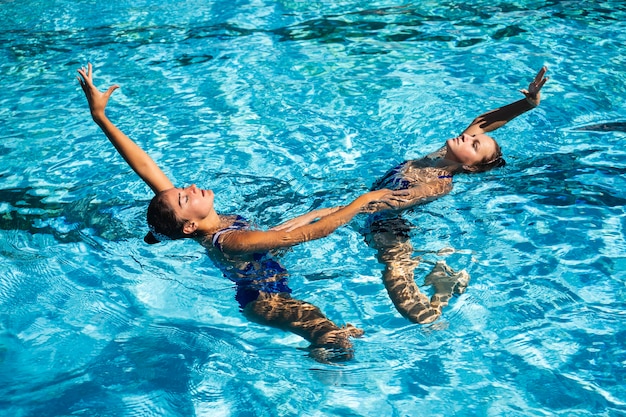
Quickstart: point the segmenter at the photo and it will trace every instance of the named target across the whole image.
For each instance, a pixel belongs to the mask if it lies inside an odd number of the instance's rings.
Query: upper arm
[[[259,230],[234,230],[222,234],[218,240],[221,251],[229,253],[242,253],[265,252],[275,249],[289,247],[307,240],[302,233],[290,231],[274,230],[263,231]]]
[[[486,133],[485,129],[481,126],[483,123],[486,124],[486,122],[480,115],[478,118],[474,119],[474,121],[461,133],[463,134],[467,134],[471,136],[482,134]]]
[[[147,169],[144,173],[137,172],[144,181],[152,190],[156,194],[169,189],[174,188],[174,186],[170,179],[166,176],[160,168],[154,164],[154,167]]]
[[[497,129],[503,126],[513,119],[526,112],[534,108],[525,98],[512,103],[484,113],[475,118],[472,122],[462,133],[465,133],[469,135],[474,135],[487,133]]]

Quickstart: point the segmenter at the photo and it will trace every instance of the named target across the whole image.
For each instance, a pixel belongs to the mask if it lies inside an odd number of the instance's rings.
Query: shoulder
[[[236,215],[234,216],[224,216],[224,222],[223,227],[218,230],[211,235],[207,235],[207,240],[211,241],[212,245],[221,251],[223,251],[222,243],[225,236],[234,232],[239,231],[248,230],[250,227],[250,223],[246,219],[241,216]]]
[[[451,184],[453,176],[449,171],[443,168],[432,166],[425,166],[421,161],[415,164],[409,164],[403,172],[403,178],[407,183],[409,187],[415,186],[420,184],[433,183],[442,183]]]

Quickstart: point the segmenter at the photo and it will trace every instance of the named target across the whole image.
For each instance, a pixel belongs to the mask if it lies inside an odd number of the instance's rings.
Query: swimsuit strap
[[[405,167],[410,161],[404,161],[388,171],[385,175],[374,183],[371,189],[376,190],[384,188],[388,188],[394,190],[400,190],[408,188],[411,183],[403,177],[405,176],[403,175]]]
[[[218,250],[222,251],[221,246],[218,241],[219,237],[224,233],[235,230],[243,230],[248,229],[249,225],[247,221],[244,217],[237,215],[235,221],[229,226],[223,229],[218,230],[213,236],[212,241],[213,246],[217,248]]]

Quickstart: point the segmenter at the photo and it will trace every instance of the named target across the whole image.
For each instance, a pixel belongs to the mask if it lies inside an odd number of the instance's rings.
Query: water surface
[[[625,80],[626,7],[620,1],[555,1],[397,2],[185,1],[96,2],[3,1],[0,10],[0,73],[2,77],[0,154],[0,414],[10,416],[303,416],[350,415],[620,416],[626,414],[625,241]],[[295,296],[319,306],[331,319],[363,328],[367,334],[355,343],[356,359],[339,366],[319,364],[308,357],[304,339],[246,321],[239,313],[232,286],[193,241],[151,246],[143,244],[149,190],[118,156],[91,120],[75,76],[77,68],[92,61],[98,86],[120,85],[109,105],[109,117],[152,155],[178,185],[195,184],[215,190],[218,212],[237,212],[265,228],[316,207],[343,204],[363,192],[394,163],[433,151],[462,130],[478,114],[517,99],[541,65],[548,65],[550,77],[541,106],[493,134],[504,149],[507,167],[486,174],[456,177],[453,193],[410,213],[413,245],[423,261],[416,273],[420,284],[434,261],[444,260],[455,269],[466,269],[472,278],[467,292],[453,300],[441,319],[429,326],[412,325],[396,313],[380,281],[381,267],[361,237],[362,217],[325,239],[299,246],[283,255]]]

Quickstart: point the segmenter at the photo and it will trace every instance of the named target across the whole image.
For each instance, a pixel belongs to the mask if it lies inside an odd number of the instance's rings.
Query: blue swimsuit
[[[393,190],[402,190],[410,188],[420,183],[427,182],[437,179],[453,178],[448,172],[441,168],[437,168],[437,163],[445,156],[445,146],[437,151],[417,160],[407,160],[400,163],[388,171],[372,185],[371,190],[377,190],[385,188]]]
[[[392,190],[402,190],[406,189],[410,187],[411,183],[410,181],[406,179],[404,175],[405,167],[410,161],[406,161],[399,164],[393,168],[388,171],[384,176],[375,182],[371,188],[373,190],[378,190],[386,188]]]
[[[261,292],[270,293],[291,293],[292,291],[287,284],[287,270],[275,260],[270,253],[255,253],[251,254],[252,260],[242,260],[236,267],[234,263],[221,262],[217,265],[226,277],[235,283],[237,288],[236,299],[239,303],[241,309],[243,309],[251,302],[256,300]],[[220,236],[226,232],[236,230],[244,230],[250,227],[248,223],[242,216],[237,216],[235,222],[229,227],[222,229],[215,233],[212,240],[213,246],[223,253],[222,248],[218,241]]]
[[[404,190],[438,180],[451,179],[452,175],[444,169],[437,167],[438,163],[445,155],[446,147],[440,149],[418,160],[408,160],[398,164],[387,172],[372,185],[371,190],[387,189],[396,190]],[[388,233],[404,239],[409,238],[413,226],[396,211],[382,211],[370,215],[362,231],[368,241],[376,234]],[[448,182],[448,192],[451,187],[451,182]],[[447,192],[444,187],[438,191]],[[412,207],[403,211],[414,209]],[[424,201],[429,200],[425,197]]]

